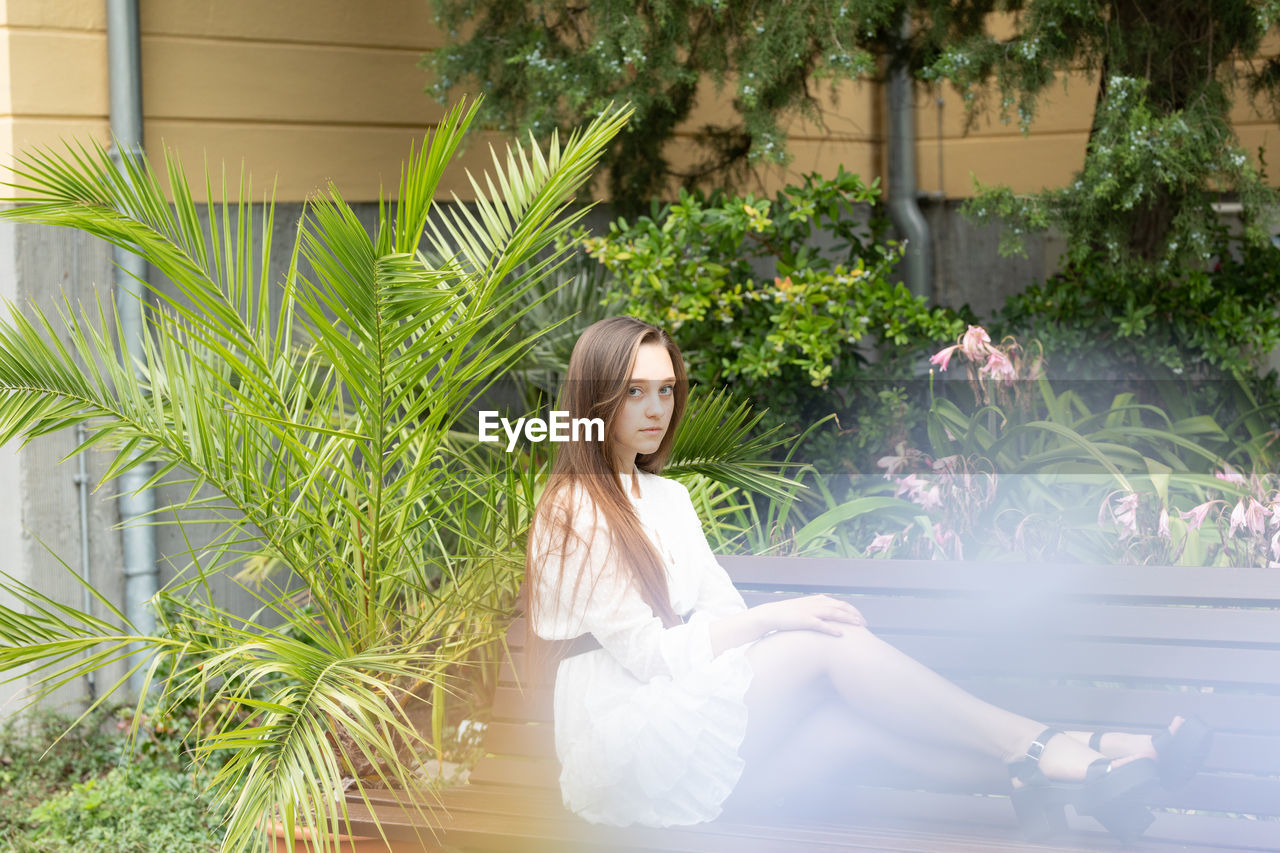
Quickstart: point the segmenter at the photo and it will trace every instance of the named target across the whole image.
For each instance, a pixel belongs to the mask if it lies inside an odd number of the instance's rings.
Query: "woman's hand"
[[[865,627],[865,620],[858,610],[848,603],[826,595],[812,595],[766,603],[753,608],[758,614],[769,630],[810,630],[837,636],[843,635],[842,625]]]
[[[753,641],[773,631],[786,630],[812,630],[836,636],[842,636],[844,626],[865,627],[865,619],[852,605],[826,595],[814,595],[766,603],[725,617],[711,624],[710,633],[713,655],[717,655],[726,649]]]

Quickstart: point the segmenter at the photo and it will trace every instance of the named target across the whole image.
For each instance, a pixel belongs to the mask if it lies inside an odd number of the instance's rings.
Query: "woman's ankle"
[[[1083,743],[1071,733],[1053,729],[1051,733],[1043,732],[1027,745],[1023,755],[1011,764],[1011,768],[1020,768],[1024,770],[1039,770],[1047,779],[1057,782],[1075,782],[1085,780],[1089,765],[1105,756],[1087,746],[1087,735]],[[1031,764],[1019,764],[1019,760],[1030,760]]]

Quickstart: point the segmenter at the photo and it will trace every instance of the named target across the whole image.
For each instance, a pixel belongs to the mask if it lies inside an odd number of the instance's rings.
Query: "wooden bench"
[[[1023,842],[1008,799],[998,791],[899,790],[874,780],[825,787],[807,800],[804,811],[747,823],[722,820],[698,826],[666,829],[597,827],[565,811],[560,802],[547,685],[517,685],[513,667],[505,667],[486,735],[486,757],[474,767],[468,784],[445,791],[433,838],[441,850],[530,851],[807,851],[1194,850],[1280,850],[1280,570],[1163,567],[997,564],[769,557],[719,557],[749,604],[818,591],[850,597],[876,634],[983,698],[1040,721],[1065,728],[1155,732],[1178,713],[1199,715],[1218,731],[1204,771],[1181,791],[1163,793],[1152,803],[1157,818],[1142,839],[1126,848],[1090,820],[1067,812],[1072,831],[1044,845]],[[417,841],[395,849],[433,849],[432,837],[391,792],[373,791],[369,797],[388,838]],[[347,803],[357,833],[376,836],[368,807],[352,793]],[[521,656],[524,626],[519,620],[508,634],[514,657]]]

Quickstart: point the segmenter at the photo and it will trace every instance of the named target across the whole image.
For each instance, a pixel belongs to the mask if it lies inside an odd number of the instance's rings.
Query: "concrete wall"
[[[97,588],[116,603],[124,598],[119,535],[114,529],[119,520],[111,481],[89,496],[87,517],[80,516],[76,458],[60,461],[77,446],[73,429],[33,440],[22,452],[0,447],[0,528],[3,532],[3,571],[48,596],[81,608],[84,590],[71,573],[86,574]],[[20,305],[33,304],[50,314],[65,293],[73,304],[93,298],[93,288],[105,286],[110,291],[110,261],[108,247],[96,239],[65,229],[0,224],[0,294]],[[98,485],[108,461],[104,452],[94,451],[85,455],[90,486]],[[53,697],[53,704],[72,704],[88,693],[86,682],[68,684]],[[103,690],[124,673],[122,665],[106,667],[98,676],[98,690]],[[0,717],[13,707],[6,703],[24,684],[0,685]],[[80,532],[82,522],[88,527],[90,558],[87,567],[81,557]],[[109,617],[96,602],[89,609],[95,616]]]

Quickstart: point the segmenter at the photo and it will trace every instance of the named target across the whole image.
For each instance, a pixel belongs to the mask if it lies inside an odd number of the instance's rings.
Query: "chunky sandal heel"
[[[1119,766],[1111,766],[1112,758],[1096,760],[1088,769],[1077,810],[1080,814],[1094,817],[1113,835],[1125,842],[1133,841],[1144,833],[1154,819],[1146,805],[1146,800],[1159,786],[1160,775],[1157,763],[1149,758],[1136,759]]]
[[[1145,804],[1146,797],[1160,784],[1158,764],[1150,758],[1135,759],[1113,767],[1113,759],[1099,758],[1087,768],[1085,782],[1060,782],[1051,780],[1038,768],[1040,758],[1050,739],[1062,731],[1050,728],[1041,733],[1027,750],[1026,757],[1009,765],[1010,778],[1022,784],[1014,787],[1011,796],[1018,821],[1029,840],[1041,840],[1067,830],[1064,806],[1071,803],[1078,814],[1093,817],[1111,833],[1124,841],[1132,841],[1143,833],[1154,819]]]
[[[1092,817],[1096,820],[1113,835],[1123,842],[1132,842],[1141,836],[1154,820],[1154,815],[1141,803],[1131,802],[1129,803],[1112,803],[1091,813]]]
[[[1025,787],[1013,789],[1011,799],[1018,822],[1028,841],[1039,841],[1048,839],[1065,832],[1067,828],[1064,803],[1054,801],[1052,797],[1046,796],[1050,791],[1042,788]]]
[[[1039,759],[1051,737],[1063,733],[1056,729],[1047,729],[1038,736],[1029,747],[1024,758],[1009,764],[1010,778],[1022,784],[1012,788],[1011,799],[1017,819],[1025,837],[1031,841],[1045,840],[1066,831],[1065,806],[1069,799],[1061,785],[1051,782],[1038,767]]]

